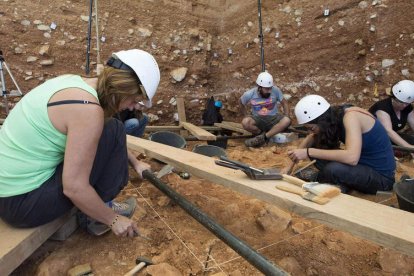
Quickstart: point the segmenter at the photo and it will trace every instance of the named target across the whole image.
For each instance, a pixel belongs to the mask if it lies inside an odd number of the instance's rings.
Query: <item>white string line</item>
[[[320,225],[313,228],[307,230],[301,233],[297,234],[296,234],[285,239],[271,244],[258,249],[255,251],[260,251],[267,248],[278,244],[284,242],[302,235],[312,231],[323,226],[324,225]],[[221,266],[225,264],[229,263],[242,257],[238,256],[227,261],[223,262],[217,265]],[[213,266],[212,268],[214,268]]]
[[[147,204],[154,212],[167,227],[178,239],[184,246],[194,257],[200,264],[203,270],[204,270],[204,264],[186,244],[176,233],[168,224],[153,207],[143,196],[139,191],[138,188],[134,188],[136,191]],[[219,265],[217,265],[219,269],[223,272],[224,272]],[[216,261],[215,263],[217,264]],[[212,259],[214,259],[213,257]]]

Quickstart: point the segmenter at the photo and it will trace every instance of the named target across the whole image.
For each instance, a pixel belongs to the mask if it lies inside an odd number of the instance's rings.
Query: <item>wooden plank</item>
[[[70,211],[69,213],[47,224],[34,228],[20,229],[11,227],[0,219],[0,275],[9,275],[14,270],[28,257],[62,226],[74,214]]]
[[[200,140],[207,141],[212,141],[216,140],[216,136],[209,132],[201,128],[190,123],[185,122],[181,122],[183,123],[180,123],[183,127],[189,131],[189,132]]]
[[[180,125],[184,122],[187,122],[186,117],[185,109],[184,98],[180,97],[178,97],[176,101],[177,103],[177,107],[178,117]],[[188,136],[188,131],[184,130],[181,130],[180,133],[181,136],[186,137]]]
[[[177,108],[178,114],[179,122],[187,122],[186,119],[185,107],[184,100],[182,97],[178,97],[176,100],[177,104]]]
[[[228,121],[222,121],[222,124],[228,125],[238,128],[243,129],[243,127],[241,123],[239,123]]]
[[[232,125],[228,124],[218,123],[214,123],[214,126],[233,131],[241,133],[244,135],[251,135],[251,133],[247,131],[242,128],[236,127]]]
[[[147,132],[166,131],[178,131],[183,130],[183,127],[181,126],[146,126],[145,131]],[[222,129],[220,127],[210,126],[198,126],[198,127],[208,131],[218,131]]]
[[[398,250],[414,257],[414,214],[404,211],[358,198],[343,194],[336,197],[324,206],[303,199],[296,195],[275,189],[275,184],[279,181],[263,180],[257,181],[248,179],[244,173],[238,171],[215,165],[213,158],[134,137],[128,136],[128,148],[144,153],[148,156],[172,165],[179,170],[185,171],[197,176],[225,186],[235,191],[249,195],[300,215],[337,229],[345,231],[383,246]]]

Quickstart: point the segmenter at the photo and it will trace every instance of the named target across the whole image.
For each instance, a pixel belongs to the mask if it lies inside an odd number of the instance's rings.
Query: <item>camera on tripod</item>
[[[4,105],[6,113],[7,115],[9,112],[9,106],[7,97],[10,96],[22,96],[23,94],[8,66],[5,61],[2,50],[0,50],[0,71],[1,91],[1,96],[3,97],[4,101]],[[5,68],[10,77],[10,78],[17,89],[17,93],[15,94],[8,93],[7,89],[6,88],[5,77],[3,68]]]

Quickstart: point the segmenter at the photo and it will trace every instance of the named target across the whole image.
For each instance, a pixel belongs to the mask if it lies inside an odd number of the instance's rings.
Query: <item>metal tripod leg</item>
[[[9,109],[8,105],[7,94],[5,82],[3,67],[4,62],[1,59],[0,62],[0,77],[2,88],[2,96],[4,100],[5,110],[7,115],[9,113]]]
[[[2,86],[2,95],[4,102],[6,114],[10,113],[9,112],[9,107],[8,103],[7,94],[8,94],[6,88],[4,73],[3,67],[5,68],[9,75],[14,85],[16,86],[18,93],[16,96],[22,96],[22,94],[21,90],[13,76],[0,52],[0,78]]]

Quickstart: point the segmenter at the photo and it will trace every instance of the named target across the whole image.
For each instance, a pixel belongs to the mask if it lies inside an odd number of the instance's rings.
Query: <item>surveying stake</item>
[[[259,28],[259,32],[260,46],[261,52],[260,52],[262,72],[265,72],[264,52],[263,39],[262,25],[261,8],[261,0],[258,0],[258,10]]]
[[[8,101],[7,96],[22,96],[22,93],[8,66],[7,65],[3,56],[3,53],[0,49],[0,79],[2,88],[1,93],[1,97],[2,96],[4,100],[5,109],[7,116],[9,112],[9,110]],[[10,94],[6,89],[5,78],[4,74],[3,67],[5,68],[14,84],[16,86],[18,93],[16,94]]]

